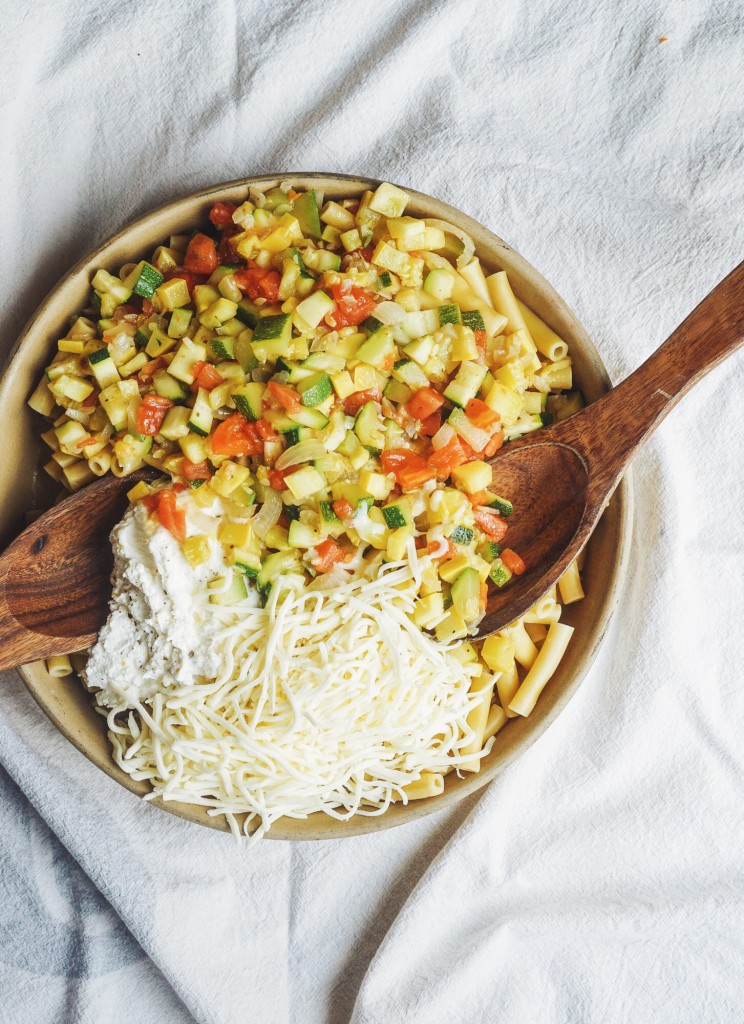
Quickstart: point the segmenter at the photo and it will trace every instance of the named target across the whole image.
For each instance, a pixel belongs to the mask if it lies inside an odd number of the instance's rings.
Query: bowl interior
[[[4,458],[0,463],[0,541],[4,546],[23,528],[26,511],[49,506],[57,488],[40,468],[43,461],[42,420],[25,405],[58,337],[63,337],[70,317],[86,304],[92,275],[99,266],[114,271],[126,262],[147,256],[164,238],[202,221],[215,200],[243,202],[251,184],[263,190],[289,179],[299,187],[322,189],[327,197],[349,198],[380,184],[376,180],[320,174],[287,174],[273,178],[253,178],[222,184],[169,204],[130,225],[73,268],[41,305],[14,348],[0,386],[0,421],[6,424]],[[314,839],[356,835],[394,826],[440,809],[468,795],[495,777],[539,736],[571,698],[593,660],[621,590],[631,536],[631,483],[626,475],[609,504],[589,544],[584,571],[585,600],[567,608],[562,618],[577,629],[559,668],[529,717],[513,719],[498,735],[492,754],[484,761],[480,772],[460,779],[450,774],[443,795],[405,805],[396,804],[380,817],[355,817],[343,823],[317,813],[306,820],[279,820],[268,835],[277,839]],[[403,186],[412,197],[407,212],[448,220],[471,233],[485,271],[506,270],[515,293],[569,343],[576,380],[590,403],[611,386],[605,368],[582,326],[555,291],[530,264],[493,233],[445,203]],[[116,781],[140,796],[149,790],[146,784],[133,781],[111,760],[104,718],[93,710],[92,699],[75,677],[56,679],[49,676],[42,662],[21,667],[24,682],[45,713],[77,748]],[[227,826],[200,807],[156,800],[152,803],[197,823],[225,830]]]

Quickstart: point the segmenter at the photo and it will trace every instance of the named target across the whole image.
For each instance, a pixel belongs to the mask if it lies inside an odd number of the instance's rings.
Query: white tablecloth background
[[[266,842],[247,852],[226,836],[184,823],[138,801],[96,770],[46,721],[14,672],[3,676],[0,706],[0,1021],[36,1024],[239,1024],[449,1024],[741,1022],[744,1017],[744,702],[741,655],[744,594],[743,355],[713,372],[665,423],[637,461],[634,559],[624,596],[599,660],[569,708],[537,744],[481,796],[402,829],[322,845]],[[556,0],[343,3],[100,2],[5,4],[0,79],[1,338],[5,351],[44,294],[72,263],[134,216],[197,187],[249,174],[300,169],[360,173],[409,184],[460,207],[507,239],[546,275],[582,319],[615,380],[632,370],[743,255],[744,21],[738,0],[606,0],[579,5]]]

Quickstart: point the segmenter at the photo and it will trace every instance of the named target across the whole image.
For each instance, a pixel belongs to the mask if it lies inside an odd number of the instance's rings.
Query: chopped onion
[[[406,315],[405,309],[397,303],[392,301],[384,301],[376,305],[372,315],[385,325],[394,325],[402,321]]]
[[[472,261],[475,250],[474,242],[468,234],[459,228],[443,220],[426,218],[424,223],[430,227],[437,228],[459,239],[463,245],[463,250],[457,258],[456,263],[458,270],[467,265]]]
[[[351,570],[342,563],[336,563],[328,573],[319,575],[309,584],[307,589],[311,591],[318,591],[331,590],[349,581],[351,574]],[[317,552],[315,554],[317,558]]]
[[[327,454],[325,448],[321,442],[315,439],[309,439],[292,446],[284,451],[279,457],[276,462],[276,469],[281,470],[302,463],[312,461]]]
[[[455,431],[448,423],[444,423],[436,433],[432,436],[432,445],[435,450],[441,449],[455,437]]]
[[[283,504],[278,491],[266,486],[264,502],[260,511],[252,520],[252,526],[258,536],[263,539],[271,528],[278,522],[283,509]]]

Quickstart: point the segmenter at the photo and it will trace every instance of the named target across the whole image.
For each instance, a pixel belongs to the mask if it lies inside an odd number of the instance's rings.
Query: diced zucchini
[[[417,339],[404,347],[403,352],[407,357],[422,367],[427,363],[431,356],[434,348],[434,339],[432,335],[426,335]]]
[[[378,451],[383,448],[385,439],[383,426],[379,416],[376,404],[370,400],[359,411],[355,419],[354,430],[361,443],[366,448]]]
[[[126,428],[128,416],[128,399],[121,391],[118,383],[114,383],[101,390],[99,397],[99,401],[116,432]]]
[[[170,337],[178,339],[183,337],[187,332],[191,322],[193,315],[191,310],[179,307],[172,310],[167,332]]]
[[[443,302],[450,298],[454,285],[455,279],[453,273],[442,268],[435,268],[428,273],[422,288],[439,301]]]
[[[340,523],[341,521],[334,511],[332,502],[327,500],[320,500],[319,505],[322,518],[324,522],[335,523]]]
[[[499,556],[494,561],[489,573],[489,577],[499,589],[504,586],[512,577],[512,573],[503,562]]]
[[[384,395],[389,401],[395,402],[401,404],[406,402],[411,398],[413,393],[410,387],[395,379],[391,378],[385,388]]]
[[[485,331],[485,325],[483,317],[480,311],[476,309],[472,310],[462,311],[461,316],[463,325],[468,326],[471,330],[476,331],[478,330]]]
[[[513,510],[513,506],[511,502],[506,499],[499,496],[494,496],[492,501],[489,502],[489,507],[494,508],[499,514],[505,518],[508,518],[511,514]]]
[[[489,562],[492,562],[500,556],[502,550],[501,546],[492,541],[486,541],[478,547],[478,553],[480,557]]]
[[[146,354],[152,359],[156,358],[170,351],[176,346],[178,339],[168,335],[162,331],[157,326],[153,326],[149,334],[145,349]]]
[[[469,545],[472,541],[474,537],[474,532],[471,528],[463,526],[457,526],[448,537],[454,543],[462,545]]]
[[[473,362],[467,361],[461,363],[456,377],[448,385],[444,392],[445,397],[459,406],[464,408],[471,399],[475,397],[487,371],[485,367]]]
[[[294,215],[298,222],[304,237],[319,239],[321,235],[321,228],[316,194],[312,189],[307,192],[303,193],[294,200],[292,206]]]
[[[368,365],[380,370],[388,370],[395,357],[395,344],[392,334],[392,329],[387,326],[382,326],[371,335],[356,351],[355,358]]]
[[[452,412],[446,422],[477,452],[483,451],[491,439],[491,435],[487,432],[475,426],[468,418],[462,409],[456,408]]]
[[[295,307],[295,316],[299,319],[298,328],[312,329],[316,328],[328,313],[332,312],[336,305],[335,301],[323,291],[316,291],[305,298]]]
[[[298,390],[300,394],[302,404],[307,407],[316,407],[320,405],[333,394],[333,389],[330,378],[327,373],[319,372],[312,375],[302,380],[298,384]]]
[[[147,299],[151,299],[155,293],[155,291],[162,283],[164,279],[163,275],[153,266],[149,262],[142,260],[127,278],[126,283],[133,293]]]
[[[252,342],[255,350],[256,343],[270,341],[286,343],[291,339],[291,319],[289,314],[274,314],[260,317],[255,326]]]
[[[117,305],[127,302],[131,295],[131,288],[127,284],[103,269],[99,269],[92,280],[92,288],[101,296],[109,296],[113,299]]]
[[[193,369],[196,363],[206,361],[207,351],[204,345],[194,343],[187,338],[184,338],[168,367],[170,375],[190,385],[194,382],[194,374]]]
[[[459,306],[455,304],[446,304],[438,307],[436,314],[438,318],[439,326],[443,326],[447,324],[461,324],[461,315]]]
[[[382,513],[384,517],[386,525],[391,529],[397,529],[405,527],[409,527],[413,525],[413,516],[410,504],[406,499],[398,499],[397,501],[388,505],[382,507]]]
[[[297,424],[317,430],[321,430],[327,426],[329,422],[328,417],[318,409],[307,407],[294,410],[288,414],[288,418]]]
[[[264,591],[278,575],[298,569],[297,554],[288,549],[269,555],[262,562],[261,569],[256,578],[257,586]]]
[[[392,374],[395,379],[405,384],[414,391],[429,385],[429,379],[420,367],[414,361],[405,359],[397,362],[393,368]]]
[[[239,301],[235,316],[248,327],[254,328],[259,318],[260,308],[247,300]]]
[[[288,542],[290,547],[295,548],[302,548],[306,549],[314,547],[318,544],[321,538],[320,534],[309,525],[299,520],[295,520],[290,523],[288,534]]]
[[[337,374],[341,372],[345,369],[346,362],[343,357],[325,352],[313,352],[301,364],[303,368],[314,371],[323,371],[329,374]]]
[[[211,339],[208,346],[213,357],[219,360],[235,360],[235,338],[227,336],[222,336]]]
[[[209,400],[209,392],[202,388],[200,388],[189,419],[188,424],[189,429],[200,436],[205,437],[209,434],[213,420],[213,412]]]
[[[476,620],[480,613],[480,576],[474,568],[465,568],[452,584],[451,593],[454,608],[466,623],[470,623]]]
[[[154,375],[152,381],[155,392],[160,396],[171,400],[176,403],[182,403],[189,397],[190,393],[188,387],[165,370],[159,370]]]
[[[428,335],[437,330],[439,325],[437,317],[437,311],[433,309],[425,309],[408,313],[401,323],[401,327],[410,338],[414,339]]]
[[[227,606],[241,601],[247,598],[248,593],[246,577],[243,572],[233,570],[230,579],[229,586],[225,589],[227,577],[216,577],[208,582],[207,586],[210,591],[209,602],[216,605]]]
[[[251,382],[233,389],[231,394],[236,407],[247,420],[254,422],[261,418],[263,409],[262,405],[264,395],[266,391],[266,385],[258,382]]]
[[[167,411],[160,428],[160,432],[165,439],[175,441],[189,433],[189,420],[191,416],[191,409],[184,406],[175,406]]]
[[[120,379],[120,374],[110,354],[108,347],[104,347],[92,353],[87,357],[92,371],[101,389],[108,387],[109,385],[117,383]]]

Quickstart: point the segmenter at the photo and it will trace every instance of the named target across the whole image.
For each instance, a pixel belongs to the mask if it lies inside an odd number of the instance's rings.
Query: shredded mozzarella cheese
[[[394,797],[406,801],[405,787],[426,772],[447,772],[473,756],[459,753],[475,738],[466,718],[480,696],[471,691],[471,681],[481,668],[476,664],[463,665],[450,650],[421,632],[411,620],[418,583],[431,558],[418,557],[412,542],[407,561],[387,564],[374,579],[357,576],[330,589],[308,587],[299,576],[278,576],[265,608],[253,607],[248,599],[231,606],[213,605],[215,624],[213,641],[222,667],[217,678],[156,694],[151,700],[109,711],[108,723],[116,761],[133,778],[150,782],[153,796],[207,806],[210,814],[224,814],[238,836],[238,815],[247,814],[242,828],[255,842],[281,817],[304,818],[319,811],[343,821],[355,814],[377,815],[386,811]],[[489,752],[493,739],[480,754]]]

